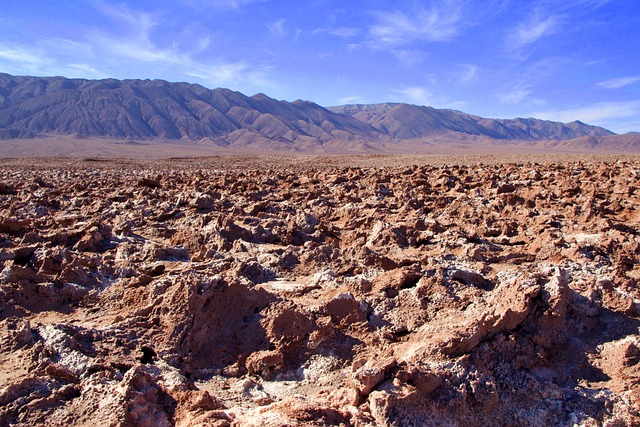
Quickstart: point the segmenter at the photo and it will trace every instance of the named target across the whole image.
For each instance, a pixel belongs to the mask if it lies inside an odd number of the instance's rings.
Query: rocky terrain
[[[640,161],[634,157],[392,158],[373,156],[362,158],[217,158],[147,162],[111,160],[0,160],[0,426],[279,426],[283,425],[404,426],[568,426],[640,426],[640,237]]]
[[[65,141],[59,138],[76,138],[82,141],[99,138],[118,144],[121,151],[118,157],[130,157],[126,144],[162,142],[197,144],[201,147],[190,147],[191,152],[202,151],[202,146],[220,150],[321,153],[429,153],[445,150],[449,154],[459,146],[477,151],[493,151],[507,147],[519,151],[529,148],[548,150],[628,152],[640,152],[640,135],[630,134],[619,136],[603,128],[579,122],[563,123],[533,119],[489,119],[451,110],[404,104],[345,105],[327,109],[308,101],[279,101],[262,94],[251,96],[221,88],[211,90],[197,84],[175,83],[159,80],[96,80],[18,76],[0,73],[0,156],[23,156],[20,148],[26,146],[26,155],[75,155],[76,151],[64,148]],[[91,141],[95,151],[104,149],[97,142]],[[12,147],[7,146],[6,141],[14,141]]]

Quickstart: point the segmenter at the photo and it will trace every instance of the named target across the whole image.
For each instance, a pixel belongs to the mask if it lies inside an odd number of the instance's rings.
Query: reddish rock
[[[640,163],[629,157],[516,158],[519,163],[500,157],[442,159],[429,157],[242,158],[228,157],[163,161],[5,160],[0,171],[0,404],[0,425],[174,425],[178,426],[375,425],[638,425],[640,404],[639,269],[640,244],[637,239]]]

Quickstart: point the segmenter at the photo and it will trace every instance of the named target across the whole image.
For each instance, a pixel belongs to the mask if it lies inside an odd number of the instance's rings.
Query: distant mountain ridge
[[[398,103],[384,103],[382,104],[359,104],[328,107],[331,111],[349,115],[371,125],[375,128],[393,138],[400,139],[421,138],[448,132],[458,132],[470,135],[481,135],[496,139],[505,139],[530,141],[549,140],[563,140],[577,138],[585,136],[604,136],[615,135],[610,131],[600,127],[588,125],[578,121],[572,122],[567,124],[530,118],[502,119],[488,119],[453,110],[442,109]]]
[[[70,79],[62,77],[38,77],[16,76],[0,73],[0,139],[14,139],[56,135],[74,135],[82,137],[103,137],[127,140],[184,140],[230,147],[271,150],[315,151],[333,148],[366,152],[380,150],[406,140],[422,140],[449,135],[476,137],[504,141],[564,141],[579,138],[595,138],[588,145],[598,144],[599,138],[616,135],[608,130],[576,121],[567,124],[536,119],[489,119],[451,110],[397,103],[362,105],[347,105],[325,108],[308,101],[279,101],[262,94],[248,96],[226,89],[209,89],[197,84],[167,82],[162,80]]]

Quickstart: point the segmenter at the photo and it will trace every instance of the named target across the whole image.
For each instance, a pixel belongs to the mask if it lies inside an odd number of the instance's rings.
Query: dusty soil
[[[201,426],[274,426],[287,425],[422,426],[427,425],[640,426],[640,236],[640,160],[636,157],[381,157],[268,157],[224,157],[154,161],[75,159],[0,160],[0,425]]]
[[[550,153],[578,155],[601,155],[608,153],[617,155],[640,152],[640,138],[631,134],[602,137],[608,141],[591,144],[580,139],[565,141],[532,141],[496,140],[485,137],[446,134],[428,138],[386,142],[375,146],[365,147],[349,141],[340,141],[316,147],[302,147],[295,144],[283,144],[272,147],[262,144],[249,145],[242,147],[220,146],[206,141],[198,142],[186,140],[164,140],[158,139],[134,141],[94,137],[90,138],[83,138],[71,136],[54,136],[31,139],[0,139],[0,158],[49,158],[53,157],[109,159],[135,159],[198,158],[221,155],[228,156],[251,156],[259,152],[281,158],[286,156],[325,155],[355,155],[364,157],[373,154],[395,157],[412,157],[413,154],[446,156],[450,155],[463,156],[491,155],[510,156],[514,153],[525,153],[529,155],[546,155]]]

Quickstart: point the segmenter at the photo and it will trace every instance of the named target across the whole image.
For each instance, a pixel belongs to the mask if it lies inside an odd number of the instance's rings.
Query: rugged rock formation
[[[399,166],[343,167],[357,159],[321,158],[261,162],[222,158],[144,163],[117,161],[4,161],[0,173],[0,425],[218,426],[343,425],[365,426],[480,425],[640,425],[640,276],[639,203],[640,163],[633,159],[555,159],[541,162],[429,164],[427,157]]]

